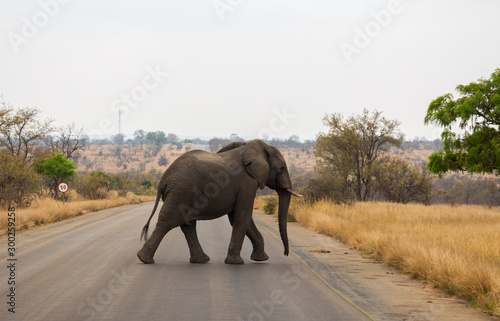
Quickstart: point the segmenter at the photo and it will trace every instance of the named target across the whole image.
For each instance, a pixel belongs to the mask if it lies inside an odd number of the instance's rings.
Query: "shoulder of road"
[[[319,278],[334,291],[340,294],[374,320],[419,320],[436,321],[449,320],[460,321],[483,320],[497,320],[497,318],[488,316],[480,310],[469,307],[466,301],[450,297],[437,289],[432,288],[419,281],[402,274],[394,269],[372,260],[365,258],[358,252],[349,248],[346,244],[324,235],[319,234],[295,223],[288,223],[288,234],[291,253],[296,256]],[[254,210],[254,219],[259,228],[266,231],[280,241],[278,226],[276,217],[264,214],[262,210]]]

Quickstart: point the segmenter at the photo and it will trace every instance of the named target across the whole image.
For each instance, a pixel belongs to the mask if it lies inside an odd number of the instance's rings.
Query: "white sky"
[[[74,122],[91,134],[111,135],[118,132],[118,106],[123,108],[123,132],[129,135],[138,129],[171,132],[180,136],[225,137],[235,133],[243,137],[259,137],[265,132],[271,137],[286,138],[295,134],[302,139],[313,139],[323,128],[322,116],[335,112],[348,116],[364,109],[383,111],[385,117],[399,120],[408,140],[416,137],[439,138],[440,129],[424,125],[423,120],[429,103],[440,95],[454,91],[455,86],[488,77],[500,64],[500,1],[496,0],[359,0],[355,1],[325,0],[308,1],[226,0],[127,1],[123,0],[41,0],[37,1],[1,1],[0,10],[0,94],[15,107],[37,107],[44,111],[42,116],[54,118],[58,126]],[[348,61],[340,46],[355,46],[356,37],[358,46]],[[367,29],[372,35],[362,40],[358,30]],[[219,13],[214,4],[224,5],[231,10]],[[159,81],[148,75],[155,69],[160,70]],[[381,23],[372,15],[382,10],[391,14],[380,14]],[[124,96],[129,96],[134,109],[124,104]]]

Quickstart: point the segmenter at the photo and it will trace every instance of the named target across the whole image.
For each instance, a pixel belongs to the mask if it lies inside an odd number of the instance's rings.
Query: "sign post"
[[[63,193],[63,203],[65,198],[64,196],[64,192],[65,193],[69,191],[69,187],[67,183],[63,182],[61,182],[58,186],[58,191],[62,193]]]

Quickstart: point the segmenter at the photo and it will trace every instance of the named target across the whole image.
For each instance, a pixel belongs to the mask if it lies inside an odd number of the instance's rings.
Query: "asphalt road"
[[[154,265],[141,264],[135,255],[142,245],[139,240],[140,232],[150,213],[152,203],[104,211],[17,235],[15,263],[15,313],[8,312],[11,289],[7,284],[11,270],[7,268],[12,261],[7,261],[7,241],[5,237],[0,239],[0,285],[0,320],[9,320],[199,320],[370,320],[362,311],[345,299],[321,280],[294,255],[283,256],[283,245],[268,232],[261,229],[266,242],[266,251],[271,260],[258,263],[250,260],[251,246],[249,239],[245,240],[242,256],[245,260],[245,265],[224,265],[231,230],[227,217],[211,221],[198,222],[198,233],[202,246],[212,260],[206,264],[190,264],[188,248],[184,236],[179,228],[168,233],[157,251]]]

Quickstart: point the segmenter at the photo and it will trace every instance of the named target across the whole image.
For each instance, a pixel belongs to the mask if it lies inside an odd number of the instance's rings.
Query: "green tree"
[[[375,111],[370,115],[369,111],[364,109],[361,115],[353,115],[346,119],[340,114],[335,113],[324,117],[323,122],[330,130],[326,133],[320,133],[315,146],[315,154],[318,158],[317,163],[317,169],[320,174],[335,177],[343,182],[344,189],[352,189],[358,201],[367,201],[372,197],[373,193],[372,187],[373,167],[381,153],[386,152],[390,146],[401,146],[403,137],[398,128],[399,122],[395,120],[389,120],[383,117],[381,112]]]
[[[48,184],[53,197],[56,199],[58,198],[58,186],[60,182],[67,181],[72,181],[75,174],[74,170],[76,167],[74,163],[65,158],[62,154],[58,153],[59,154],[45,156],[35,161],[33,165],[33,170],[37,173],[43,175],[48,180]]]
[[[155,145],[156,145],[157,149],[160,149],[165,142],[166,144],[167,138],[165,132],[161,131],[158,131],[154,132],[148,132],[146,136],[146,139],[150,141]]]
[[[432,123],[444,128],[441,135],[444,145],[444,149],[429,156],[428,170],[441,175],[449,171],[467,171],[473,173],[492,173],[500,170],[500,95],[499,91],[500,83],[500,69],[496,69],[489,79],[480,79],[467,85],[460,85],[455,88],[459,94],[457,99],[450,93],[437,98],[430,103],[425,119],[426,124]]]

